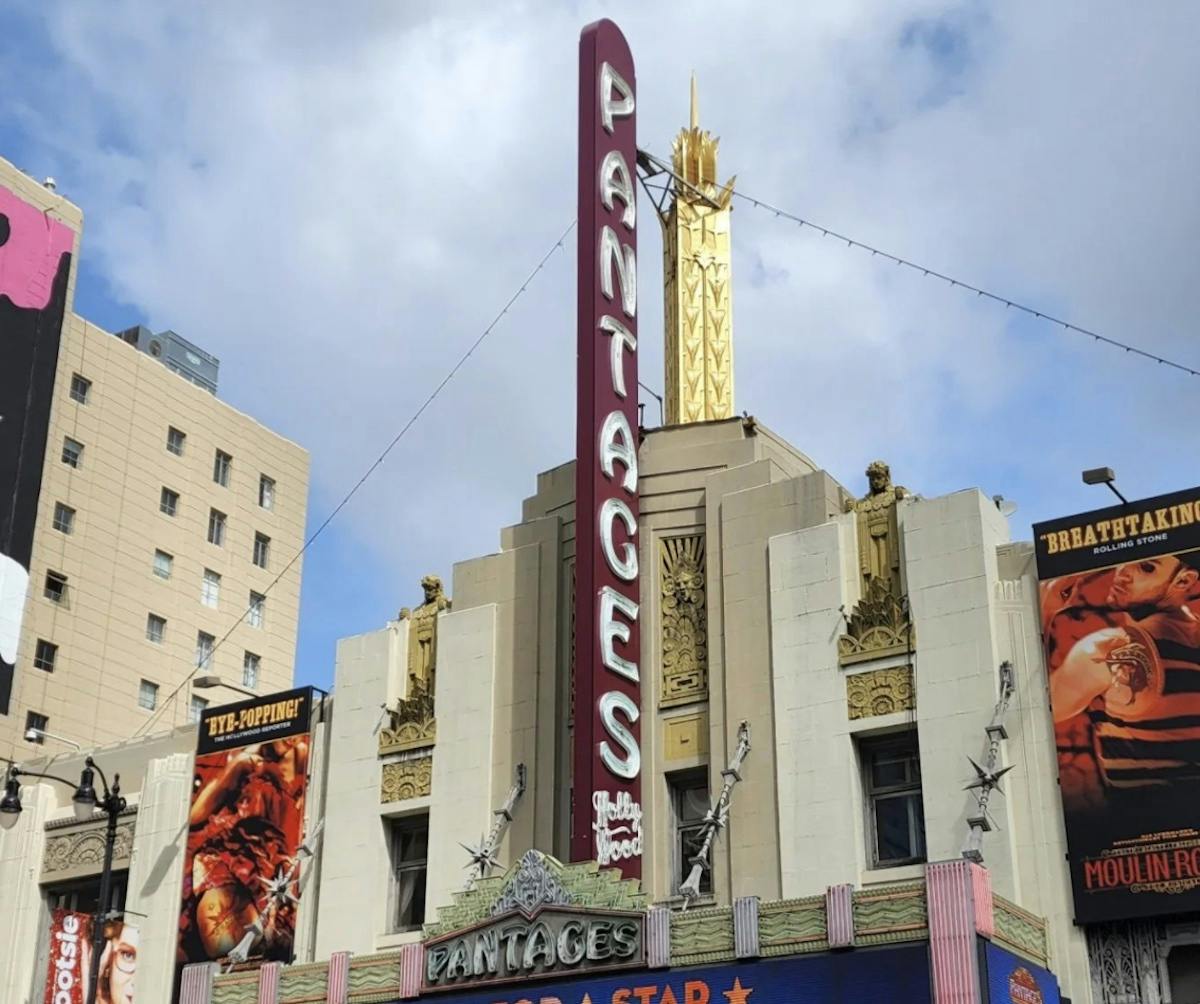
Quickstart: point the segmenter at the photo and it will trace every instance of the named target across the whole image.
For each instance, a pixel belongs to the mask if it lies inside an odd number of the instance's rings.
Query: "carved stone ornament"
[[[99,874],[103,866],[106,821],[102,819],[58,831],[48,830],[43,855],[42,874],[43,880],[50,879],[58,880]],[[113,858],[114,868],[128,867],[133,845],[135,821],[131,818],[118,822]]]
[[[507,877],[501,892],[490,911],[492,916],[498,916],[518,908],[529,917],[538,907],[546,905],[570,905],[575,902],[548,865],[546,855],[532,849],[525,853],[518,862],[516,869]]]
[[[846,675],[847,712],[849,720],[855,720],[911,710],[915,707],[912,671],[910,667],[896,667]]]
[[[870,489],[863,498],[846,502],[846,511],[857,513],[856,527],[862,599],[848,617],[846,634],[839,638],[839,660],[842,665],[909,651],[914,642],[913,628],[902,586],[900,540],[896,502],[909,496],[907,489],[892,484],[889,466],[882,461],[875,461],[865,469]]]
[[[400,702],[397,710],[388,715],[389,724],[379,730],[379,755],[384,754],[433,747],[436,739],[436,722],[434,714],[434,697],[418,683],[410,689],[410,696]]]
[[[660,543],[660,607],[662,663],[661,704],[665,706],[706,699],[708,695],[705,542],[702,534],[664,539]]]
[[[420,756],[412,759],[382,764],[380,803],[387,803],[412,799],[430,795],[432,784],[432,756]]]

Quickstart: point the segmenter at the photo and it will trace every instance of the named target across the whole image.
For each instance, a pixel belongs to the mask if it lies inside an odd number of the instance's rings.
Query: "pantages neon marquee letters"
[[[577,462],[576,473],[576,600],[574,781],[571,833],[571,858],[619,866],[626,877],[641,876],[640,727],[637,447],[636,135],[634,66],[628,45],[616,24],[603,19],[585,28],[580,40]]]
[[[425,943],[424,989],[437,990],[473,984],[532,980],[551,976],[640,966],[644,964],[643,914],[606,911],[583,911],[570,907],[546,906],[530,916],[518,909],[470,929],[453,933]]]

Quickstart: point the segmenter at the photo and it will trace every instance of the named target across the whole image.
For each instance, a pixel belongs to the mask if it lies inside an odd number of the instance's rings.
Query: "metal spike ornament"
[[[749,726],[745,720],[739,724],[737,747],[728,767],[722,771],[723,783],[721,791],[715,803],[706,814],[700,830],[701,844],[696,854],[692,859],[692,867],[688,877],[680,887],[684,910],[700,896],[701,879],[706,871],[711,871],[709,855],[714,840],[727,823],[729,814],[732,791],[737,782],[741,780],[740,769],[751,748]]]
[[[290,904],[299,905],[299,899],[292,893],[303,859],[314,856],[324,823],[324,819],[319,819],[311,835],[297,848],[297,852],[286,871],[280,868],[272,878],[258,877],[258,881],[264,886],[264,891],[258,904],[258,917],[248,926],[242,940],[228,953],[226,973],[231,972],[236,965],[246,962],[255,946],[261,939],[270,941],[275,929],[275,919],[280,909]]]
[[[1015,673],[1011,662],[1005,660],[999,667],[1000,686],[999,695],[991,721],[985,729],[988,746],[983,766],[968,757],[976,776],[963,790],[976,790],[976,813],[968,818],[969,833],[961,856],[976,863],[983,864],[982,845],[983,834],[994,828],[988,813],[988,805],[992,791],[997,790],[1004,794],[999,781],[1013,766],[999,767],[1001,741],[1008,738],[1004,720],[1015,689]]]
[[[492,870],[501,867],[498,855],[500,845],[507,830],[512,821],[515,807],[526,789],[526,768],[524,763],[519,763],[516,769],[516,777],[503,806],[493,812],[495,818],[488,834],[480,840],[478,845],[471,846],[460,844],[467,852],[471,860],[465,867],[474,870],[473,879],[486,878]]]

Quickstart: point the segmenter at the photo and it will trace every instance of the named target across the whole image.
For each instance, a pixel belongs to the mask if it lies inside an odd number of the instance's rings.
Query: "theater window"
[[[692,870],[693,860],[700,848],[702,841],[702,828],[705,817],[710,808],[707,770],[703,769],[668,776],[674,826],[673,857],[672,866],[674,877],[673,892],[678,894],[680,887]],[[700,891],[702,895],[712,894],[712,873],[711,868],[703,871],[700,882]],[[708,860],[712,864],[711,852]]]
[[[881,868],[923,862],[926,855],[919,752],[916,729],[859,741],[859,749],[866,803],[870,867]]]
[[[395,933],[416,930],[424,924],[428,849],[428,815],[408,816],[389,820],[392,875],[392,890],[391,931]]]

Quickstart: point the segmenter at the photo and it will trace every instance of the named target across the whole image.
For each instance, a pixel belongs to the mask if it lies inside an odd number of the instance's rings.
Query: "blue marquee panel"
[[[983,953],[986,973],[983,981],[987,989],[987,1004],[1060,1004],[1060,993],[1056,977],[1045,969],[1027,961],[1006,950],[988,942]]]

